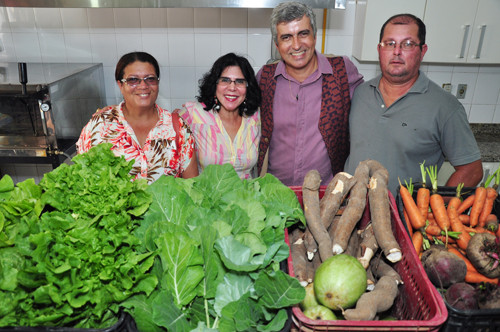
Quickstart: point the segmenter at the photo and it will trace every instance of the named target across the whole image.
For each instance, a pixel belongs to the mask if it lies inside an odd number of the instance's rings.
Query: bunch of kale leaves
[[[149,296],[142,294],[135,295],[124,303],[131,313],[141,331],[281,331],[288,318],[287,308],[300,302],[305,297],[305,291],[298,281],[281,270],[279,264],[289,257],[289,248],[285,241],[284,229],[298,222],[305,223],[303,212],[295,193],[272,175],[250,180],[241,180],[230,164],[207,166],[199,177],[187,180],[169,177],[163,177],[147,188],[153,197],[153,202],[142,218],[141,224],[136,233],[147,250],[159,252],[152,272],[160,281],[156,290]]]

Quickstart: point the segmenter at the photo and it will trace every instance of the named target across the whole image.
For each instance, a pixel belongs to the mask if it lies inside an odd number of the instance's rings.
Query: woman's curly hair
[[[200,95],[196,97],[197,101],[205,105],[205,110],[208,111],[212,109],[215,103],[215,97],[217,85],[217,81],[220,77],[222,73],[227,67],[234,66],[238,66],[241,70],[248,84],[246,92],[246,110],[243,110],[242,104],[238,109],[239,116],[251,116],[257,111],[261,103],[261,92],[255,76],[254,70],[246,58],[233,53],[229,53],[217,59],[210,70],[199,80],[199,91]]]

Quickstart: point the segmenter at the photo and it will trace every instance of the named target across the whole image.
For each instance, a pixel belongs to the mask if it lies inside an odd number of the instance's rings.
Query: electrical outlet
[[[464,99],[466,94],[467,88],[467,84],[458,84],[457,88],[457,92],[456,97],[459,99]]]
[[[448,92],[451,93],[452,87],[451,83],[443,83],[442,86],[443,89]]]

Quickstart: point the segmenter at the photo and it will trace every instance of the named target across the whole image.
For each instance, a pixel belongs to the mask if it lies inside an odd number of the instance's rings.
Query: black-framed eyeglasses
[[[228,86],[232,83],[234,83],[237,88],[243,88],[248,86],[248,84],[246,80],[241,78],[238,78],[234,80],[232,80],[228,77],[220,77],[217,81],[218,84],[222,86]]]
[[[399,43],[400,50],[407,51],[413,50],[415,47],[423,45],[415,42],[411,40],[405,40]],[[395,49],[398,43],[396,41],[390,40],[379,43],[382,49],[387,50],[391,50]]]
[[[155,86],[158,85],[159,81],[159,77],[153,76],[143,77],[145,78],[131,77],[125,78],[119,81],[126,84],[131,87],[135,87],[138,86],[143,80],[147,85],[151,86]]]

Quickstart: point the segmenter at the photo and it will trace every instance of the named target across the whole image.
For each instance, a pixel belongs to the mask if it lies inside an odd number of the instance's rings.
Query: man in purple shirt
[[[363,82],[363,78],[353,63],[346,57],[327,58],[315,50],[317,29],[314,12],[307,5],[297,2],[286,2],[278,5],[273,11],[271,18],[271,28],[273,39],[282,58],[277,64],[262,66],[257,75],[263,95],[263,103],[261,107],[262,136],[259,148],[259,172],[266,167],[264,160],[267,151],[268,155],[267,171],[275,176],[288,186],[301,185],[307,172],[312,169],[318,170],[322,178],[322,185],[326,185],[338,171],[342,171],[349,149],[348,117],[351,97],[355,88]]]

